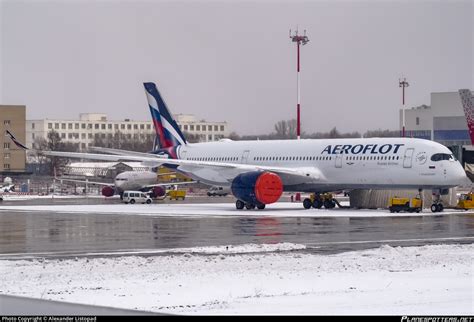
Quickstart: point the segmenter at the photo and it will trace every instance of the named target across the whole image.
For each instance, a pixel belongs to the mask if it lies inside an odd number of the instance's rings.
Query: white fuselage
[[[285,191],[319,192],[344,189],[367,188],[379,189],[388,188],[448,188],[461,184],[466,176],[461,164],[453,158],[449,160],[431,161],[433,154],[453,155],[451,151],[443,145],[427,140],[407,138],[369,138],[365,139],[322,139],[255,141],[239,141],[223,140],[216,142],[190,144],[178,146],[178,159],[254,165],[298,169],[308,172],[308,179],[303,176],[280,175]],[[235,169],[219,169],[194,167],[190,165],[180,165],[177,169],[198,180],[213,185],[230,185],[237,174]],[[321,173],[316,179],[314,173]]]
[[[114,182],[117,192],[121,193],[122,192],[128,190],[140,190],[145,187],[151,185],[158,183],[157,174],[153,172],[147,171],[141,172],[127,171],[117,175]]]

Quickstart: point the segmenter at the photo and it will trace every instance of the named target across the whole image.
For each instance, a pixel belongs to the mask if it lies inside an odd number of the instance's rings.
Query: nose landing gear
[[[444,209],[444,207],[442,203],[441,204],[440,193],[436,192],[433,192],[434,196],[435,194],[435,199],[433,203],[430,208],[433,213],[436,212],[442,212]]]
[[[438,203],[433,203],[431,206],[431,211],[434,212],[442,212],[444,209],[444,207],[442,203],[440,202]]]

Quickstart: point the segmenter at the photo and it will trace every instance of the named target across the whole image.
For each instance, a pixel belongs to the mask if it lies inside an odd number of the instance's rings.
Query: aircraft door
[[[245,150],[244,152],[243,150],[243,153],[241,157],[241,163],[244,164],[248,163],[249,150]]]
[[[342,155],[338,154],[340,155],[336,155],[335,162],[335,167],[338,168],[342,168]]]
[[[411,168],[412,166],[412,162],[414,150],[413,148],[409,148],[405,150],[405,152],[403,162],[403,167],[406,168]]]

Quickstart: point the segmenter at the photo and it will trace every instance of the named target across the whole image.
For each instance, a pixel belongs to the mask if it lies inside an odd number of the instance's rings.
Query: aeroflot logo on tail
[[[405,144],[385,144],[381,145],[375,144],[368,144],[366,145],[358,144],[356,145],[334,145],[336,146],[328,145],[320,154],[360,154],[358,153],[365,154],[380,154],[397,153],[400,148]]]

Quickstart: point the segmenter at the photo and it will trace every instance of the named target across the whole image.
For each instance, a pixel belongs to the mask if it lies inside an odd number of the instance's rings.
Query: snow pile
[[[235,245],[205,247],[183,248],[176,249],[166,250],[166,252],[176,253],[197,254],[242,254],[257,253],[274,252],[278,252],[298,250],[302,250],[307,249],[305,245],[290,243],[277,243],[275,244],[257,244]]]
[[[252,254],[247,252],[260,250],[252,245],[233,246],[233,251],[239,250],[240,254],[226,254],[226,247],[187,249],[185,254],[147,257],[128,256],[124,257],[82,258],[63,260],[34,260],[0,261],[0,283],[2,293],[108,306],[183,314],[373,314],[418,315],[473,315],[473,263],[474,244],[413,247],[404,248],[384,246],[377,249],[329,255],[318,255],[299,252],[262,253]],[[298,245],[277,245],[275,249],[296,249]],[[211,253],[216,255],[203,255],[199,253]],[[272,245],[263,245],[263,250]]]

